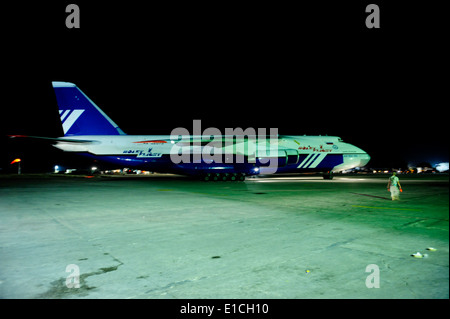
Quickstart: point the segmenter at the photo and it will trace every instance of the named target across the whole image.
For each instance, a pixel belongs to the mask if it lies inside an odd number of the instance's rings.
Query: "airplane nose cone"
[[[360,158],[360,165],[359,165],[360,167],[364,166],[369,163],[369,162],[371,158],[367,153],[365,155]]]

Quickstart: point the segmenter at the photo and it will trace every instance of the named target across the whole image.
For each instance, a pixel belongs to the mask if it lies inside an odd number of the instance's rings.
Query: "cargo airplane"
[[[328,136],[293,136],[277,135],[263,139],[245,135],[223,135],[219,136],[205,135],[127,135],[88,97],[74,83],[64,82],[52,82],[60,115],[64,136],[59,138],[27,136],[51,141],[55,147],[64,151],[74,153],[117,166],[163,173],[173,173],[200,177],[204,180],[245,180],[246,176],[270,173],[322,172],[325,179],[332,179],[332,173],[366,165],[371,158],[368,154],[356,146],[343,142],[340,137]],[[25,137],[21,135],[13,135],[10,137]]]

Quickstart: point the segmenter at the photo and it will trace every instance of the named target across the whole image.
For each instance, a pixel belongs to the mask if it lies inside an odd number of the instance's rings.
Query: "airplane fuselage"
[[[222,173],[237,172],[252,175],[269,173],[318,172],[331,171],[335,172],[363,166],[370,160],[370,156],[358,147],[344,142],[339,137],[327,136],[281,136],[275,139],[255,140],[242,140],[242,153],[244,160],[240,162],[235,158],[228,160],[227,156],[236,152],[236,146],[239,145],[239,141],[229,145],[224,142],[211,140],[207,143],[196,143],[194,139],[202,137],[192,136],[193,142],[179,145],[179,141],[174,141],[170,135],[79,135],[75,136],[65,136],[64,140],[89,140],[91,143],[83,143],[57,142],[56,147],[64,151],[77,153],[100,161],[124,167],[160,172],[178,172],[190,175],[198,175],[208,173]],[[177,163],[173,161],[174,149],[176,145],[178,150],[183,149],[192,154],[205,155],[205,147],[209,147],[223,156],[213,158],[206,156],[191,156]],[[257,152],[264,143],[265,154]]]

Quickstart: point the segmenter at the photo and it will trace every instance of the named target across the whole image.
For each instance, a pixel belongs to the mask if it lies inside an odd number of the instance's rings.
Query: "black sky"
[[[2,106],[2,134],[25,134],[41,136],[57,136],[62,134],[51,81],[73,81],[128,134],[169,134],[176,127],[192,128],[192,119],[202,119],[202,127],[216,127],[222,130],[227,127],[277,127],[280,134],[336,135],[372,154],[373,165],[388,166],[401,162],[448,161],[446,98],[448,66],[448,51],[439,8],[423,2],[400,1],[395,4],[385,1],[337,1],[294,4],[257,3],[249,4],[212,3],[152,5],[79,2],[81,29],[67,29],[65,8],[70,2],[61,1],[54,4],[15,7],[10,10],[4,39],[6,55],[3,91],[6,97]],[[365,8],[368,3],[378,3],[381,11],[381,29],[365,28]],[[3,163],[21,152],[3,138]],[[27,144],[30,153],[44,153]]]

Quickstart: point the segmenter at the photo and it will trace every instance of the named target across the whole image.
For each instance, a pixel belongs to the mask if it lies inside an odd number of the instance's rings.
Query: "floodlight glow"
[[[449,162],[445,162],[437,164],[435,168],[440,172],[448,171],[449,169]]]

